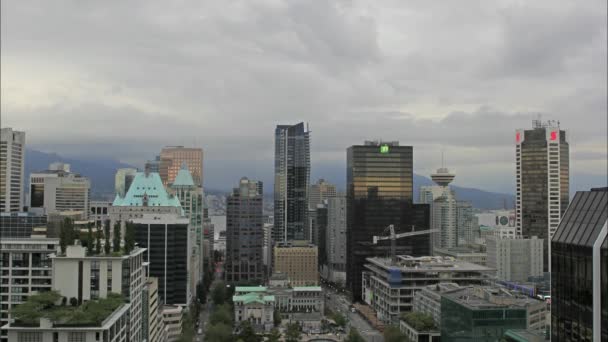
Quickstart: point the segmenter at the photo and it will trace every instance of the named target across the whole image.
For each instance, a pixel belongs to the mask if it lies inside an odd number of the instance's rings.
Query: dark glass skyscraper
[[[375,245],[373,243],[373,236],[389,235],[383,232],[387,226],[393,224],[397,233],[410,231],[412,225],[416,225],[416,230],[430,229],[429,204],[413,204],[413,148],[409,146],[399,146],[398,142],[367,142],[363,145],[350,146],[347,151],[347,283],[355,300],[360,300],[361,294],[363,266],[367,257],[388,255],[390,251],[390,241],[382,241]],[[430,255],[430,235],[420,235],[413,237],[398,239],[396,243],[397,253],[415,256]]]
[[[303,240],[311,238],[307,232],[308,220],[308,193],[310,181],[310,132],[303,122],[295,125],[280,125],[275,128],[275,169],[274,192],[274,227],[272,233],[272,237],[275,242],[284,242],[294,240]]]
[[[533,130],[516,130],[516,177],[517,183],[516,194],[516,227],[518,234],[526,238],[534,236],[544,240],[544,271],[550,271],[549,257],[551,253],[549,241],[555,232],[562,216],[568,206],[569,196],[569,146],[567,139],[566,132],[560,129],[558,123],[552,121],[542,122],[537,120],[533,122]]]
[[[608,341],[608,187],[589,191],[577,192],[571,204],[566,211],[551,242],[552,250],[551,258],[552,270],[551,293],[551,318],[552,324],[551,341]]]
[[[262,187],[260,182],[242,178],[239,183],[239,187],[234,188],[233,192],[227,199],[225,278],[228,283],[261,284],[264,280],[263,249],[264,240],[263,219],[263,197],[259,191]]]

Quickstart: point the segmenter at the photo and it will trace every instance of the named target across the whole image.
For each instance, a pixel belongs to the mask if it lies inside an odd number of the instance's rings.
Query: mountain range
[[[117,169],[133,166],[111,159],[105,159],[93,158],[89,159],[64,157],[55,153],[47,153],[35,150],[29,149],[26,152],[25,173],[26,183],[29,183],[29,175],[30,173],[47,169],[49,165],[54,162],[59,162],[70,163],[72,172],[76,172],[88,177],[91,181],[92,185],[91,193],[93,198],[111,200],[114,196],[114,176]],[[514,201],[514,195],[510,194],[491,192],[478,189],[456,186],[452,186],[458,199],[463,200],[470,201],[475,208],[482,209],[489,209],[512,208]],[[414,174],[413,180],[414,186],[414,198],[418,199],[418,190],[420,186],[433,185],[433,181],[426,177],[420,175]],[[209,187],[207,186],[204,191],[209,194],[225,194],[229,192],[229,188],[224,189],[221,187]],[[268,191],[272,191],[272,187],[264,187]],[[265,198],[269,198],[270,194],[266,194]],[[29,184],[25,185],[29,189]]]

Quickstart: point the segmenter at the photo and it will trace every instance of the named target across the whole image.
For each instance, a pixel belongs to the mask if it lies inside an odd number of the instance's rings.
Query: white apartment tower
[[[21,211],[24,204],[23,192],[24,182],[25,142],[25,132],[14,131],[10,128],[2,128],[0,131],[0,212],[17,212]]]

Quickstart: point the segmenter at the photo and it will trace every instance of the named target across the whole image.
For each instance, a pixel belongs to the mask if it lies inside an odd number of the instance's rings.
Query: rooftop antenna
[[[444,150],[442,147],[441,154],[441,167],[443,168],[445,167],[444,158]]]

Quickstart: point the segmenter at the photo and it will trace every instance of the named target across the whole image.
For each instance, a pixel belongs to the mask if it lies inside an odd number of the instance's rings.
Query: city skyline
[[[417,147],[416,172],[429,175],[438,163],[440,151],[445,148],[447,162],[460,176],[457,183],[501,192],[513,187],[513,130],[524,127],[541,112],[544,118],[558,120],[571,131],[573,174],[601,176],[606,168],[606,45],[605,10],[605,1],[558,6],[549,1],[531,4],[493,3],[477,5],[386,4],[383,9],[373,4],[300,3],[250,4],[236,5],[224,14],[220,8],[173,7],[165,17],[165,9],[149,3],[134,16],[113,15],[111,21],[104,19],[108,13],[126,13],[120,8],[62,4],[25,6],[17,2],[2,3],[2,123],[29,133],[29,147],[70,156],[112,157],[139,167],[164,144],[204,147],[207,179],[229,184],[243,174],[220,179],[224,171],[250,165],[256,169],[272,170],[272,129],[276,123],[306,121],[316,130],[310,153],[313,170],[341,168],[345,148],[359,141],[381,138],[398,141]],[[273,29],[255,19],[263,17],[275,24]],[[433,27],[439,21],[450,31]],[[42,126],[39,119],[53,117]],[[66,121],[73,129],[66,135]]]

